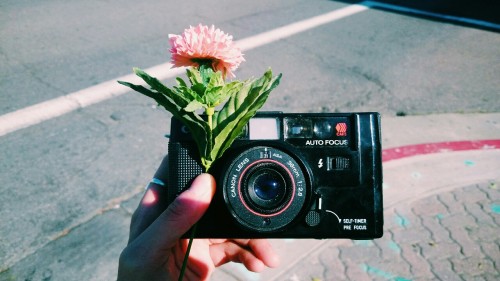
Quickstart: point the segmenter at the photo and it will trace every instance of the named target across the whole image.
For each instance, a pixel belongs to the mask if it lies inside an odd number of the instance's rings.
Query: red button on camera
[[[336,128],[335,126],[336,131],[336,135],[339,136],[346,136],[347,134],[347,124],[345,123],[337,123]]]

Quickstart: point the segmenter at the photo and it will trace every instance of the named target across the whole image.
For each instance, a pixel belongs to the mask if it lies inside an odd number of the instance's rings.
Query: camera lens
[[[244,177],[242,189],[243,189],[244,199],[250,208],[259,213],[266,214],[272,214],[278,212],[286,206],[292,196],[292,183],[287,172],[281,167],[271,162],[263,162],[251,168]]]
[[[255,179],[253,188],[255,193],[260,199],[268,201],[275,199],[282,193],[285,186],[285,184],[282,178],[277,178],[275,174],[269,173],[264,174],[260,175]]]
[[[249,200],[249,204],[254,206],[259,211],[266,213],[280,207],[283,202],[287,189],[287,184],[280,172],[269,168],[257,168],[249,177],[247,188]]]

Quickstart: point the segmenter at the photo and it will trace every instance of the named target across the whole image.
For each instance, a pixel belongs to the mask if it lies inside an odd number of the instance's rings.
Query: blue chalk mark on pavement
[[[471,167],[475,166],[476,163],[474,161],[470,160],[465,160],[464,163],[467,167]]]
[[[367,273],[371,275],[375,275],[376,276],[381,277],[388,280],[403,281],[411,281],[411,279],[408,279],[403,277],[397,276],[393,274],[380,269],[375,267],[370,266],[366,264],[361,264],[362,269]]]
[[[403,227],[407,228],[406,227],[410,225],[410,220],[405,217],[401,215],[397,214],[396,215],[396,222],[399,226]]]
[[[370,240],[354,240],[354,244],[358,246],[362,246],[367,247],[373,246],[375,244]]]
[[[394,252],[399,253],[401,252],[401,246],[400,248],[399,244],[395,243],[394,241],[390,241],[389,243],[388,241],[388,245],[389,249],[393,250]]]
[[[492,212],[497,213],[495,214],[500,214],[500,205],[498,204],[492,204],[491,207]]]

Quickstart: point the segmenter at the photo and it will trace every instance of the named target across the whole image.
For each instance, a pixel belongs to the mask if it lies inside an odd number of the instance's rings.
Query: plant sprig
[[[209,171],[214,161],[220,158],[242,132],[248,122],[264,104],[270,93],[280,82],[281,74],[274,77],[270,68],[259,78],[240,81],[225,82],[221,72],[215,72],[209,67],[200,67],[187,69],[188,84],[181,78],[177,78],[177,86],[170,88],[165,85],[139,68],[134,68],[134,72],[149,85],[150,89],[141,85],[137,85],[122,81],[117,82],[151,98],[183,122],[189,129],[196,143],[205,171]],[[205,118],[196,112],[200,109],[204,110]],[[220,111],[215,108],[222,104]]]

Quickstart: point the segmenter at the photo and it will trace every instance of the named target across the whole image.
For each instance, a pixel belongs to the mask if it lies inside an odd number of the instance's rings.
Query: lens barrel
[[[244,175],[243,181],[241,186],[243,198],[249,207],[259,213],[266,214],[273,214],[278,212],[284,208],[290,200],[293,195],[293,182],[286,170],[280,166],[272,162],[264,162],[251,167],[248,172]]]
[[[261,232],[270,232],[282,229],[292,222],[300,212],[304,204],[307,193],[307,187],[306,172],[294,157],[280,149],[264,146],[260,146],[245,149],[233,160],[223,175],[223,190],[225,203],[233,217],[244,227],[250,230]]]

